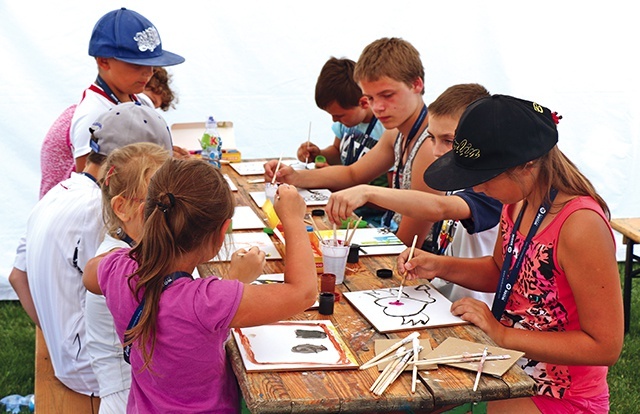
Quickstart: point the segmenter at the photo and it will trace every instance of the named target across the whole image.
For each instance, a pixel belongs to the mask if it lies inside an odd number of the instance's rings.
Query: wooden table
[[[623,235],[623,241],[626,245],[626,252],[624,276],[623,298],[624,308],[624,331],[626,334],[629,330],[630,320],[631,297],[632,279],[640,276],[640,268],[633,270],[634,263],[640,263],[640,257],[634,254],[634,245],[640,243],[640,218],[621,218],[619,219],[612,219],[610,223],[613,229],[619,232]]]
[[[411,394],[411,373],[404,373],[378,398],[368,390],[378,375],[377,369],[357,370],[247,373],[234,340],[228,341],[227,348],[240,388],[249,409],[253,413],[325,413],[348,412],[356,413],[405,412],[430,412],[438,407],[475,401],[513,398],[533,395],[534,381],[521,369],[515,365],[500,379],[483,375],[476,393],[472,391],[476,373],[446,366],[430,371],[421,371],[416,393]],[[334,314],[328,317],[321,315],[316,311],[307,311],[295,316],[291,320],[307,320],[330,319],[361,364],[374,357],[374,343],[375,339],[403,338],[413,331],[408,331],[383,335],[377,332],[343,297],[334,307]],[[362,256],[357,264],[348,264],[344,284],[338,287],[342,292],[394,287],[399,286],[400,278],[396,273],[392,279],[381,279],[375,276],[376,270],[382,268],[395,268],[395,256]],[[433,348],[450,336],[481,343],[496,345],[493,341],[478,328],[470,324],[450,327],[426,329],[420,331],[422,339],[428,338]],[[223,166],[223,173],[228,174],[237,186],[236,198],[238,205],[250,205],[261,218],[265,216],[248,195],[248,191],[263,191],[264,184],[248,184],[247,178],[257,178],[237,175],[230,166]],[[225,274],[228,263],[213,262],[199,266],[200,275]],[[283,273],[284,265],[282,260],[268,260],[264,273]],[[321,218],[314,218],[319,228],[327,228],[327,223]],[[274,237],[274,241],[284,258],[284,248]],[[420,283],[414,281],[405,283],[410,285]]]

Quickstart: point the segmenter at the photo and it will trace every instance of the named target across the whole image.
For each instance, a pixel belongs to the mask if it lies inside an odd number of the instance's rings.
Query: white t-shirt
[[[112,394],[120,391],[129,390],[131,383],[131,367],[123,360],[123,347],[115,329],[113,318],[106,305],[105,297],[86,291],[85,320],[87,338],[86,346],[91,358],[91,365],[97,378],[100,389],[100,395],[102,399]],[[119,248],[128,248],[128,244],[107,234],[96,252],[97,255]],[[121,412],[126,412],[126,398],[123,407]]]
[[[86,290],[82,282],[82,272],[88,260],[93,257],[104,236],[104,225],[102,220],[100,187],[89,177],[81,173],[72,173],[71,177],[53,187],[34,207],[27,222],[26,249],[18,250],[18,255],[26,254],[26,269],[30,290],[50,356],[56,377],[72,390],[87,395],[98,394],[98,384],[90,364],[90,358],[86,348],[86,336],[84,314]],[[18,257],[15,262],[23,260]]]

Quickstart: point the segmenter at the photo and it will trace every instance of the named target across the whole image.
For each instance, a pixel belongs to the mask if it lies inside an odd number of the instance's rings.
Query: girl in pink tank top
[[[417,251],[409,262],[407,251],[398,257],[398,270],[407,272],[407,279],[440,277],[474,290],[497,292],[492,308],[472,298],[463,298],[452,305],[451,312],[478,326],[500,346],[523,351],[525,355],[518,363],[535,381],[535,397],[487,402],[487,411],[531,413],[605,413],[609,411],[609,396],[606,378],[608,367],[617,361],[623,342],[623,310],[613,234],[608,222],[609,209],[590,182],[557,147],[559,116],[538,104],[503,95],[496,95],[473,102],[465,111],[458,126],[452,151],[436,160],[424,174],[425,182],[434,189],[445,191],[471,187],[502,202],[501,232],[493,256],[471,259],[437,256]],[[602,313],[602,304],[606,304],[607,311]]]

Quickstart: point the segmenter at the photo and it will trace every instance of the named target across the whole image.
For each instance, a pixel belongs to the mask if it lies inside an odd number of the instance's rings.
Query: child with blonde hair
[[[146,196],[148,183],[152,175],[170,156],[167,150],[157,145],[149,143],[138,143],[129,145],[113,151],[107,158],[102,167],[101,179],[102,203],[102,213],[107,232],[103,241],[95,254],[99,255],[118,248],[134,246],[142,231],[142,205]],[[91,359],[91,365],[99,384],[100,406],[99,411],[101,413],[125,413],[131,379],[130,367],[123,359],[123,349],[115,329],[113,319],[106,305],[104,296],[92,292],[99,292],[96,279],[91,280],[86,273],[83,277],[83,282],[88,289],[85,302],[86,346]]]
[[[182,160],[170,159],[154,174],[150,181],[144,211],[145,220],[141,240],[133,249],[120,249],[106,256],[93,259],[85,271],[96,276],[110,311],[114,317],[116,330],[131,364],[132,382],[127,409],[131,412],[202,412],[215,410],[230,413],[239,411],[239,395],[236,381],[225,353],[224,345],[232,328],[266,324],[290,317],[312,306],[317,296],[317,279],[313,255],[304,223],[305,203],[293,186],[281,185],[278,190],[274,206],[287,234],[287,255],[284,274],[286,280],[281,284],[255,285],[247,284],[261,272],[262,262],[249,266],[222,279],[215,277],[194,280],[191,275],[196,265],[208,261],[217,254],[222,245],[234,211],[234,198],[224,178],[218,169],[200,160]],[[241,255],[236,255],[235,262],[242,266],[251,253],[257,250],[253,248]]]
[[[499,236],[492,256],[466,259],[434,255],[416,250],[413,260],[407,261],[409,252],[403,252],[398,259],[398,270],[409,273],[407,279],[439,277],[475,290],[496,292],[492,308],[473,298],[464,298],[452,303],[451,312],[476,325],[500,346],[525,352],[524,358],[517,362],[537,383],[534,397],[487,402],[488,412],[551,413],[604,413],[609,412],[608,367],[616,362],[623,345],[623,320],[622,301],[613,234],[609,224],[609,210],[590,182],[558,148],[557,114],[539,104],[503,95],[495,95],[476,101],[468,107],[460,119],[452,150],[435,161],[425,172],[424,179],[432,187],[444,191],[471,187],[503,202]]]

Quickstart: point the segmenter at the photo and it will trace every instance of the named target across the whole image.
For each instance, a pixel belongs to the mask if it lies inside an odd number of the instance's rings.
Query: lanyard
[[[119,99],[103,79],[98,75],[94,83],[99,87],[95,87],[95,85],[90,85],[89,89],[105,97],[109,100],[116,105],[120,104],[121,102]],[[137,102],[138,100],[135,95],[129,95],[129,97],[132,101]]]
[[[425,103],[422,108],[420,113],[418,117],[414,123],[410,131],[405,140],[398,158],[394,174],[394,178],[395,188],[400,188],[400,179],[401,171],[404,167],[404,163],[403,159],[408,150],[410,146],[411,141],[415,138],[427,114],[427,107]]]
[[[193,279],[192,275],[187,272],[179,271],[170,274],[164,277],[163,284],[162,293],[175,281],[180,278],[185,277],[189,277]],[[131,330],[131,329],[137,325],[140,319],[145,303],[144,297],[136,309],[127,327],[127,331]],[[131,344],[129,344],[124,347],[123,357],[126,362],[130,364],[130,356]],[[123,341],[127,342],[129,340],[126,334]]]
[[[530,243],[540,226],[558,192],[556,188],[552,188],[550,192],[549,200],[545,200],[539,208],[534,220],[526,237],[513,267],[509,268],[512,260],[515,242],[516,234],[519,228],[526,204],[522,208],[514,224],[508,243],[500,276],[498,288],[493,302],[492,313],[497,320],[501,319],[503,313],[522,264]]]
[[[418,117],[412,126],[410,131],[405,140],[396,163],[396,167],[393,173],[394,186],[392,188],[400,189],[400,180],[401,170],[403,169],[404,165],[403,159],[409,148],[411,142],[418,132],[427,114],[427,107],[425,103],[423,106]],[[388,209],[383,216],[382,223],[383,226],[390,227],[394,212]]]
[[[361,144],[356,148],[355,141],[356,134],[352,133],[350,137],[345,136],[343,139],[349,138],[349,142],[346,153],[347,153],[344,165],[350,165],[360,158],[362,153],[366,147],[367,140],[369,139],[372,132],[378,120],[374,115],[369,123],[364,136],[359,143]]]

